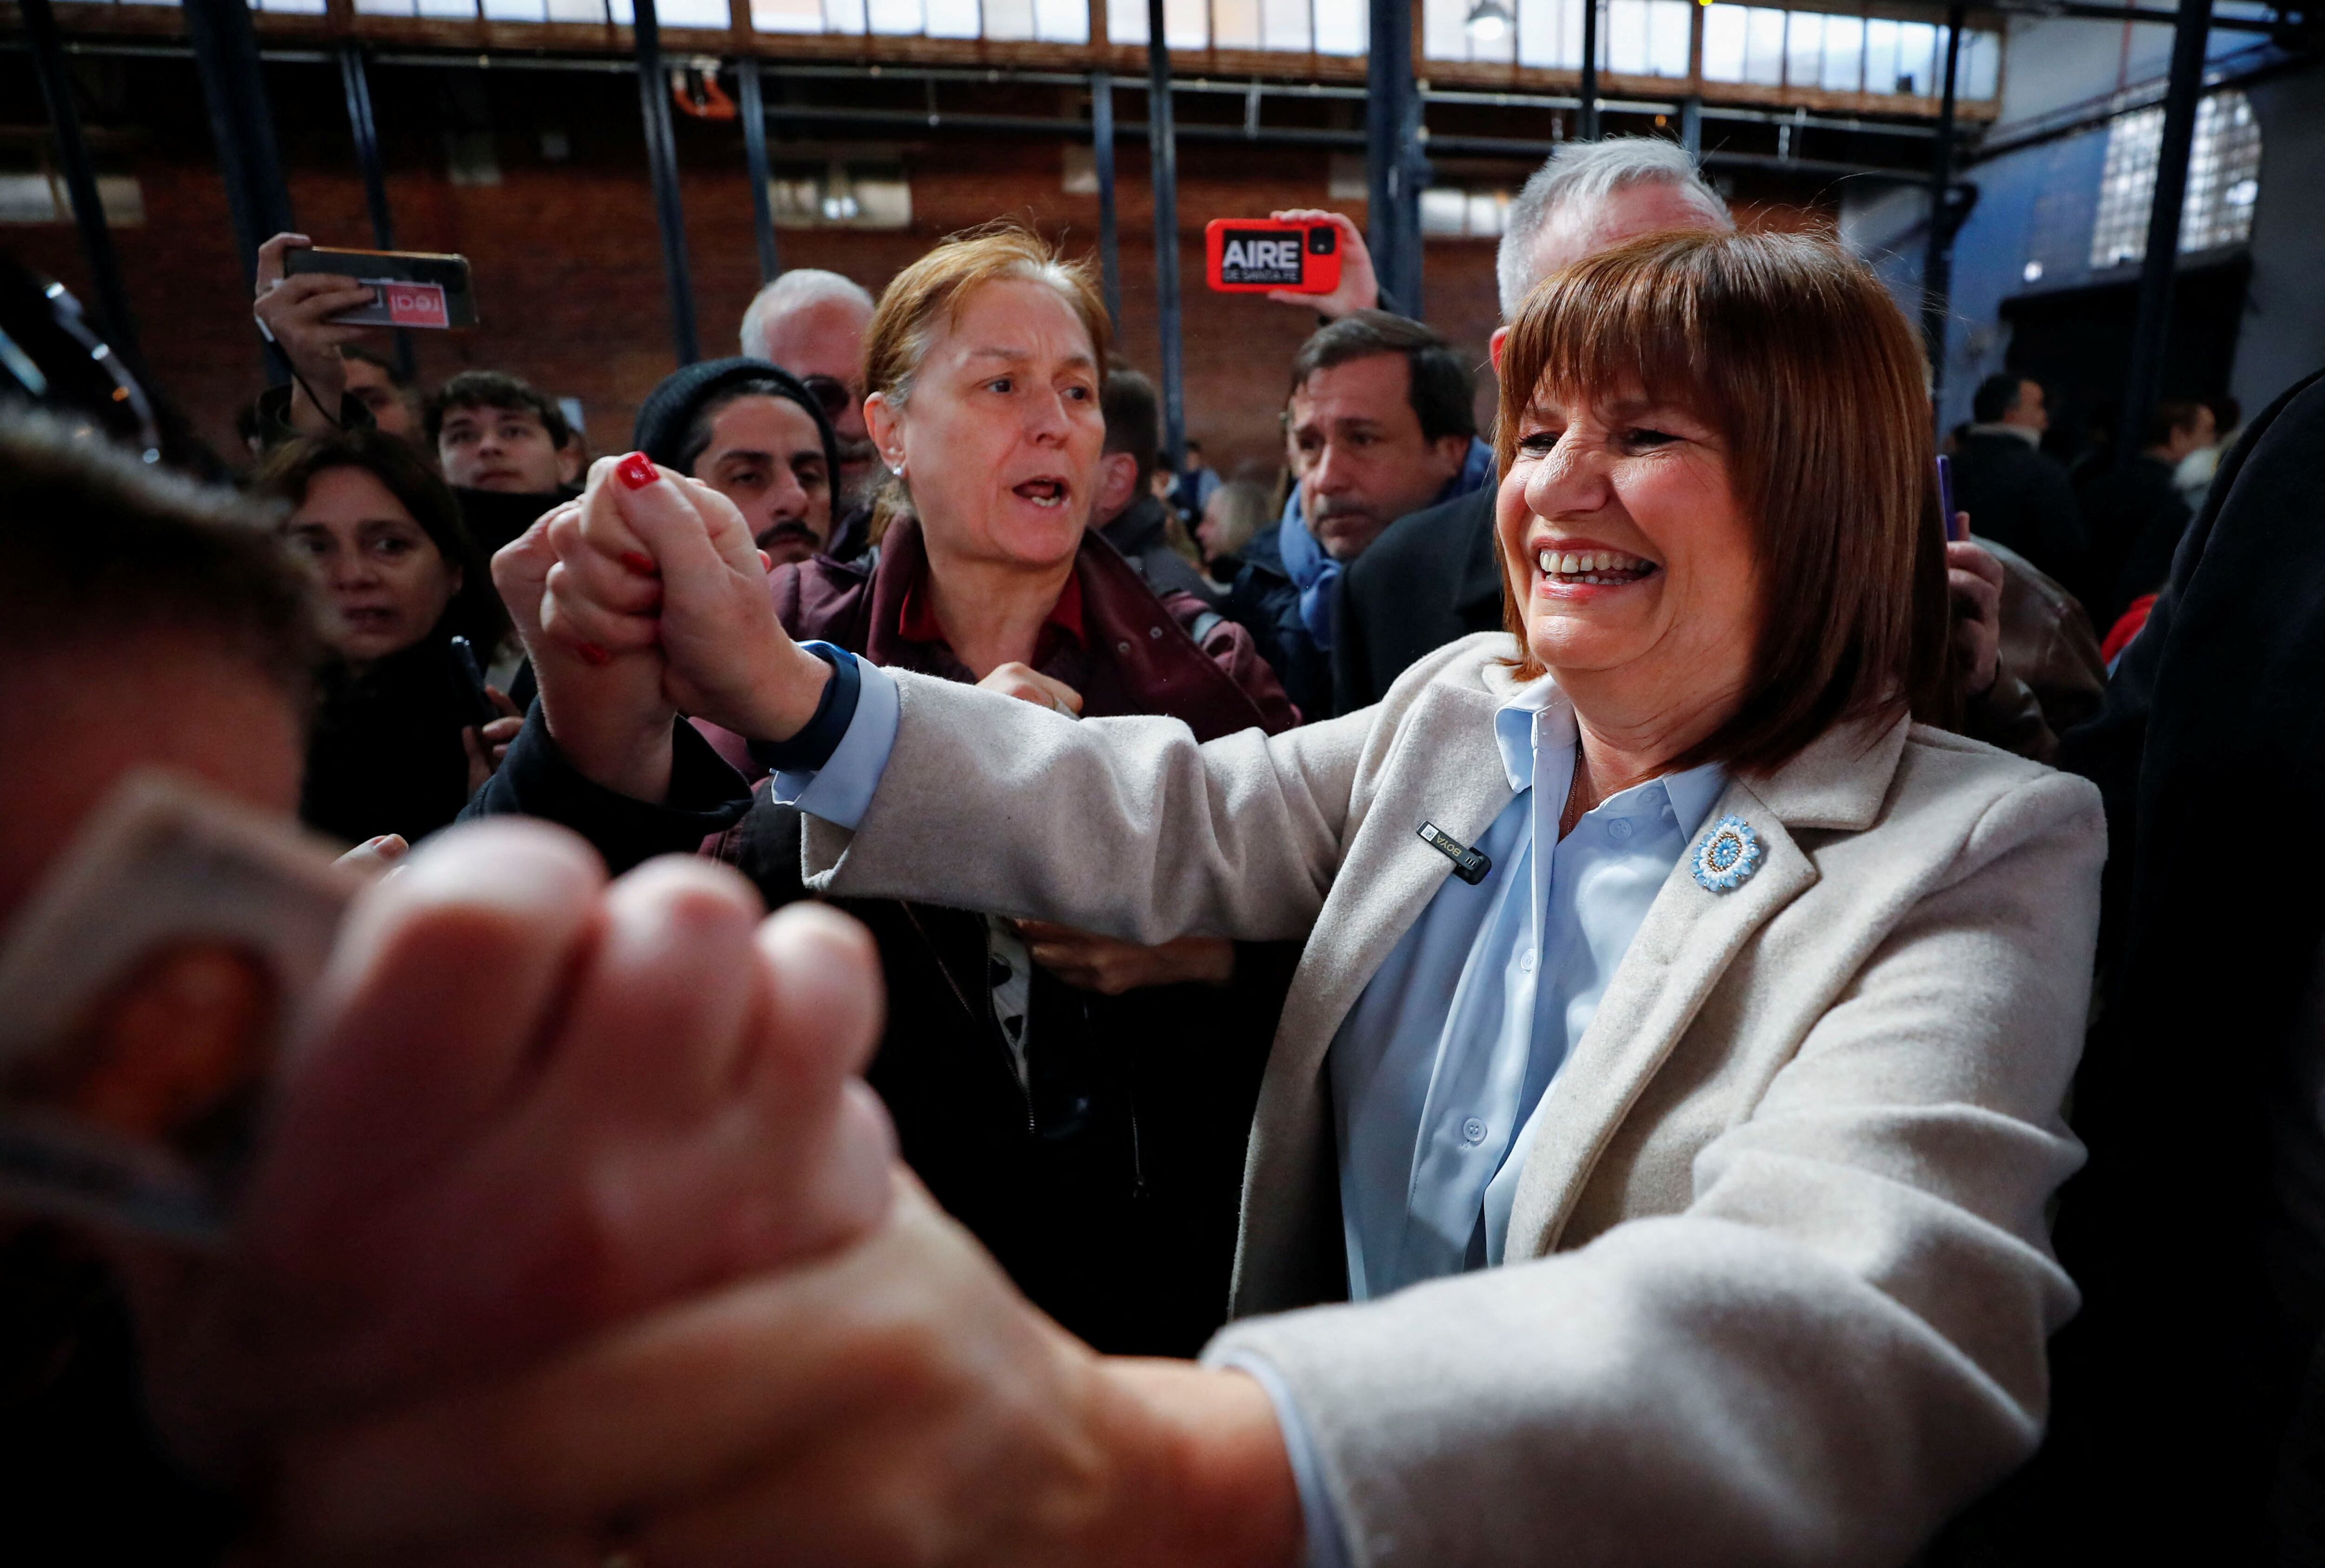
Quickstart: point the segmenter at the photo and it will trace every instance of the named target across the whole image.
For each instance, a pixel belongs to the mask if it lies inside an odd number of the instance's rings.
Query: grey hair
[[[768,320],[781,314],[837,299],[858,305],[868,318],[876,306],[874,298],[865,288],[841,274],[820,269],[795,268],[783,272],[762,288],[747,306],[739,332],[741,353],[753,357],[769,357],[764,345]]]
[[[1704,181],[1692,157],[1678,144],[1657,136],[1627,136],[1562,144],[1528,180],[1511,204],[1496,260],[1500,308],[1505,321],[1514,317],[1537,278],[1531,274],[1536,240],[1559,212],[1576,204],[1595,203],[1626,187],[1654,183],[1668,184],[1722,231],[1734,229],[1734,220],[1723,199]]]

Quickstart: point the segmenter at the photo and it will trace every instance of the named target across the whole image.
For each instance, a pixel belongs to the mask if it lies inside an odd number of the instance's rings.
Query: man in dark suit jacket
[[[2181,400],[2159,404],[2148,418],[2141,450],[2126,464],[2095,477],[2083,487],[2079,496],[2089,526],[2090,548],[2082,596],[2102,636],[2134,598],[2162,589],[2191,514],[2173,478],[2181,459],[2214,441],[2213,416],[2204,404]]]
[[[1467,635],[1503,626],[1501,570],[1495,543],[1496,487],[1489,487],[1406,516],[1393,524],[1342,576],[1332,658],[1335,711],[1345,714],[1377,702],[1400,673],[1427,652]]]
[[[2119,661],[2102,715],[2068,736],[2064,764],[2099,784],[2110,818],[2098,1013],[2075,1085],[2071,1119],[2090,1156],[2060,1197],[2055,1250],[2084,1294],[2082,1311],[2052,1341],[2052,1428],[2043,1453],[1984,1511],[2033,1528],[2001,1562],[2190,1561],[2286,1563],[2325,1560],[2325,1388],[2317,1355],[2325,1322],[2325,1215],[2317,1202],[2325,1136],[2318,1090],[2325,1044],[2318,1007],[2325,919],[2306,852],[2308,826],[2325,805],[2325,497],[2313,480],[2325,458],[2325,378],[2311,376],[2256,419],[2220,468],[2203,512],[2188,529],[2153,614]],[[2278,837],[2227,843],[2224,806],[2261,801]]]
[[[1969,514],[1978,534],[2005,546],[2052,578],[2070,585],[2080,582],[2085,553],[2085,530],[2065,469],[2039,450],[2040,437],[2049,424],[2040,384],[2006,374],[1988,377],[1974,394],[1973,422],[1953,459],[1956,507]]]

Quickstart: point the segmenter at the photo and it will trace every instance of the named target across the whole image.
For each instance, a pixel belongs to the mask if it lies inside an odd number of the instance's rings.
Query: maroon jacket
[[[1080,592],[1083,638],[1046,635],[1034,668],[1081,693],[1083,716],[1166,715],[1182,719],[1201,742],[1257,726],[1272,735],[1301,720],[1246,630],[1183,591],[1157,595],[1134,568],[1093,531],[1085,531],[1074,568]],[[977,678],[943,643],[909,641],[902,633],[906,596],[926,577],[927,559],[917,521],[906,515],[890,524],[874,561],[819,557],[777,568],[768,581],[781,623],[795,639],[825,641],[880,664],[969,683]],[[723,756],[752,781],[761,775],[739,738],[708,724],[697,724]]]
[[[866,1077],[889,1108],[903,1154],[942,1205],[977,1234],[1035,1304],[1102,1350],[1190,1357],[1224,1319],[1246,1142],[1258,1083],[1300,943],[1238,944],[1235,977],[1224,988],[1184,983],[1111,997],[1074,990],[1037,968],[1029,988],[1026,1081],[1021,1082],[988,1001],[988,935],[985,915],[892,899],[834,900],[869,928],[881,953],[888,1022]],[[1206,740],[1255,727],[1280,732],[1299,719],[1246,632],[1183,592],[1158,598],[1112,545],[1086,533],[1070,584],[1041,636],[1033,667],[1081,692],[1088,716],[1172,715]],[[793,636],[824,640],[877,663],[964,682],[973,680],[925,615],[927,561],[917,523],[901,518],[889,526],[875,565],[821,557],[777,570],[769,581],[779,617]],[[773,908],[810,895],[801,881],[797,811],[773,803],[761,785],[751,811],[704,848],[749,875]],[[730,762],[748,763],[740,738],[699,726]]]

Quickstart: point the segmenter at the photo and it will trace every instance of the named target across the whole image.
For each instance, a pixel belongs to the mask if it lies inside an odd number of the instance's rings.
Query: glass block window
[[[2182,255],[2248,242],[2257,197],[2261,144],[2258,125],[2245,94],[2230,89],[2200,100],[2181,220],[2180,251]],[[2098,270],[2143,262],[2160,157],[2164,110],[2158,106],[2120,116],[2111,125],[2090,250],[2090,265]]]
[[[2228,90],[2200,100],[2190,166],[2189,187],[2183,210],[2181,250],[2185,255],[2248,242],[2257,198],[2261,145],[2259,126],[2245,93]]]
[[[2091,246],[2090,264],[2095,270],[2136,262],[2144,258],[2146,230],[2159,161],[2163,111],[2160,107],[2120,116],[2110,126]]]

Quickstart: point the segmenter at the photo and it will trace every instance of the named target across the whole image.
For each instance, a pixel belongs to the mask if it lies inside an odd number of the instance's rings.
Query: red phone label
[[[1338,232],[1333,226],[1247,219],[1214,219],[1205,226],[1209,285],[1219,292],[1266,292],[1278,290],[1326,294],[1338,287],[1339,277]]]
[[[436,283],[384,282],[377,285],[384,294],[391,326],[442,329],[449,327],[449,312],[444,287]]]

